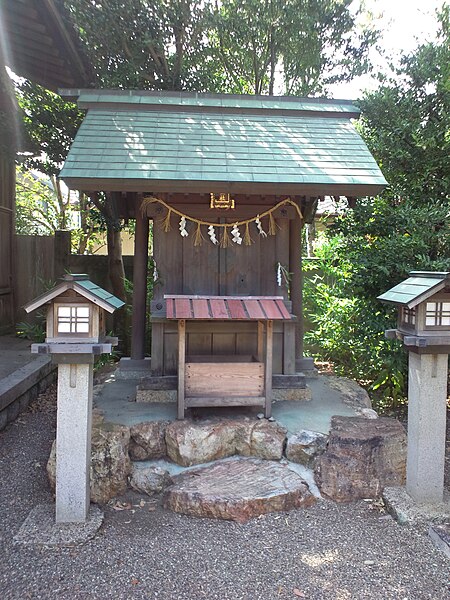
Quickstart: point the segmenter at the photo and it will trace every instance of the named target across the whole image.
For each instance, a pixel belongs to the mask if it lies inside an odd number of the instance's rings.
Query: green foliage
[[[396,326],[395,310],[386,308],[373,297],[352,293],[352,262],[345,259],[343,240],[331,234],[329,238],[323,240],[316,250],[317,259],[310,267],[306,262],[306,273],[304,290],[304,304],[307,317],[313,325],[312,331],[306,333],[305,339],[310,351],[322,360],[332,361],[338,374],[356,379],[371,389],[377,391],[377,395],[382,399],[390,398],[391,405],[397,404],[405,394],[405,377],[406,355],[398,350],[398,346],[394,341],[384,339],[384,330]]]
[[[36,321],[32,323],[20,322],[16,324],[16,336],[20,338],[27,339],[35,343],[44,343],[46,335],[45,322],[45,318],[42,314],[36,316]]]
[[[437,43],[422,45],[412,54],[403,58],[394,81],[385,81],[379,90],[365,96],[361,103],[363,114],[361,132],[391,185],[380,198],[359,200],[355,207],[336,219],[316,248],[317,260],[315,266],[321,274],[306,281],[305,302],[310,320],[314,322],[316,329],[308,334],[308,341],[320,357],[335,363],[337,371],[362,381],[373,391],[383,409],[399,407],[406,395],[406,354],[399,344],[384,339],[384,330],[396,326],[396,310],[377,302],[376,297],[405,278],[410,270],[450,271],[450,186],[448,165],[450,132],[450,55],[448,9],[440,14],[441,31]]]
[[[69,0],[66,4],[82,40],[86,51],[97,75],[97,83],[104,87],[142,89],[207,91],[214,88],[214,69],[209,68],[210,59],[205,53],[205,26],[210,2],[195,0],[128,0],[125,9],[123,0],[101,0],[94,2],[87,0]]]
[[[351,0],[271,0],[264,2],[257,0],[224,0],[212,10],[209,35],[211,45],[218,63],[218,70],[223,71],[226,90],[238,93],[273,94],[275,86],[275,72],[282,72],[283,94],[307,95],[324,94],[329,84],[348,80],[369,70],[368,50],[376,41],[378,32],[370,15],[359,8],[350,10]],[[360,20],[364,13],[365,24]]]
[[[22,156],[21,160],[27,169],[35,169],[49,176],[58,174],[67,155],[70,146],[83,118],[83,114],[74,103],[65,101],[61,96],[49,91],[38,85],[26,80],[16,86],[17,97],[23,116],[24,129],[28,153]]]
[[[274,92],[275,70],[282,71],[283,93],[304,95],[323,93],[329,84],[348,80],[369,70],[368,52],[378,35],[370,15],[360,8],[351,7],[352,0],[226,0],[219,3],[215,0],[128,0],[126,11],[121,0],[96,1],[72,0],[66,3],[102,86],[145,89],[211,91],[266,94]]]
[[[415,52],[402,57],[400,64],[390,78],[383,77],[383,84],[374,92],[366,94],[360,102],[363,116],[360,126],[362,135],[381,167],[391,187],[384,196],[391,199],[408,198],[419,204],[427,204],[431,201],[448,205],[450,182],[450,171],[448,163],[450,150],[450,5],[445,5],[438,16],[439,28],[436,42],[420,45]]]
[[[16,233],[26,235],[51,235],[61,227],[60,213],[57,196],[50,184],[50,180],[45,181],[34,176],[31,172],[19,167],[16,169]]]

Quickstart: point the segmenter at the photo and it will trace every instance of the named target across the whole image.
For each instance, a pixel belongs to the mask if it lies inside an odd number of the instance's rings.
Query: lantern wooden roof
[[[28,313],[33,311],[57,297],[67,290],[73,290],[91,302],[106,310],[107,312],[112,313],[117,309],[122,307],[126,303],[121,300],[99,286],[92,282],[86,274],[67,274],[62,278],[62,282],[49,291],[36,298],[24,306],[25,311]]]
[[[77,134],[60,176],[72,189],[118,191],[189,192],[198,193],[215,191],[260,194],[372,195],[380,192],[386,185],[386,181],[364,142],[350,121],[359,115],[359,111],[349,100],[337,100],[266,96],[99,90],[64,90],[62,94],[72,98],[78,96],[78,104],[88,112]]]
[[[446,287],[450,289],[450,272],[418,272],[414,271],[410,273],[410,277],[392,288],[378,297],[381,301],[407,307],[411,309],[443,289]]]

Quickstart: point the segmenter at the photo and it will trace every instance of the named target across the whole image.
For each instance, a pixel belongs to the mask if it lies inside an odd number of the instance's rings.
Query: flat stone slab
[[[300,476],[285,466],[276,462],[250,458],[239,458],[217,462],[213,465],[189,471],[176,478],[175,485],[168,491],[164,505],[173,511],[193,516],[231,520],[243,523],[252,518],[266,513],[286,511],[311,505],[317,500],[310,492],[307,484]]]
[[[104,515],[100,508],[91,505],[88,520],[84,523],[55,524],[55,505],[51,504],[42,504],[36,506],[30,513],[14,538],[14,543],[21,546],[64,547],[71,547],[83,544],[93,538],[102,524]]]

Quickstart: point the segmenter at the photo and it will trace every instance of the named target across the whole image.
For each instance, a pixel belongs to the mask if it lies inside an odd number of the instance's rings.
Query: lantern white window
[[[450,327],[450,302],[426,302],[426,310],[425,323],[427,327]]]
[[[57,329],[57,334],[89,334],[90,330],[90,310],[89,305],[68,305],[64,306],[57,306],[57,313],[56,317]]]
[[[410,309],[406,307],[405,306],[402,310],[402,320],[404,324],[409,325],[415,325],[416,321],[416,312],[414,308]]]

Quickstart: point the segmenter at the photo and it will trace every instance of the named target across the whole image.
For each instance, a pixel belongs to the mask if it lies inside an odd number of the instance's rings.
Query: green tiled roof
[[[74,182],[81,185],[83,179],[140,181],[150,189],[153,182],[244,182],[256,184],[315,184],[324,188],[338,185],[367,187],[367,191],[378,192],[387,184],[370,152],[350,121],[350,116],[357,114],[357,109],[348,102],[338,101],[254,97],[183,95],[141,95],[128,92],[103,94],[83,92],[80,96],[80,106],[90,107],[69,153],[60,176],[70,184]]]
[[[95,298],[108,305],[111,309],[115,310],[125,305],[125,303],[117,297],[102,288],[89,280],[82,280],[74,282],[74,289],[81,292],[83,291],[78,289],[81,288],[87,291],[91,296],[95,296]]]
[[[27,313],[35,310],[46,303],[54,299],[68,289],[72,289],[106,310],[111,313],[125,305],[123,301],[91,281],[87,274],[68,274],[63,275],[61,282],[49,291],[39,296],[24,306]]]
[[[450,273],[446,272],[411,272],[409,278],[397,285],[378,297],[379,300],[390,303],[406,306],[411,309],[445,287],[447,282],[450,282]]]

